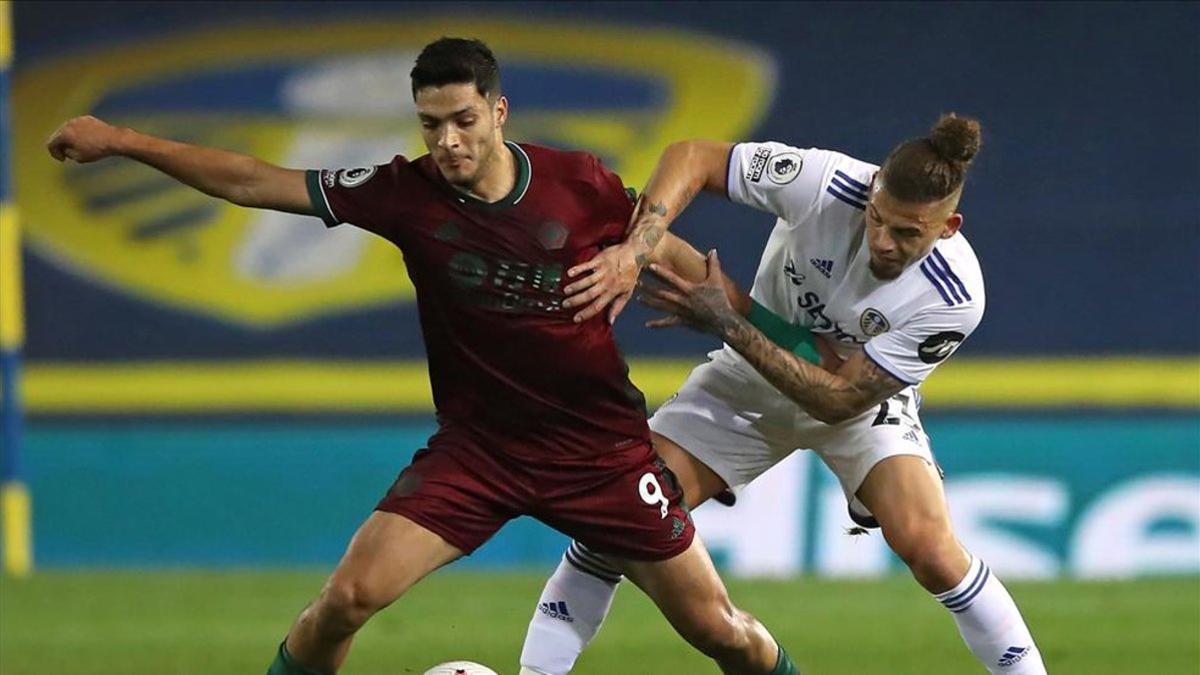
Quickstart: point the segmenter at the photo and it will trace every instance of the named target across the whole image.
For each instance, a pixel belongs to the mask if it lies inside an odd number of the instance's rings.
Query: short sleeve
[[[407,163],[399,156],[391,164],[347,169],[311,169],[306,172],[306,181],[309,198],[316,213],[329,228],[344,223],[348,223],[376,233],[381,233],[389,221],[388,210],[394,204],[397,179],[398,163]]]
[[[815,207],[825,181],[826,167],[837,153],[813,148],[802,149],[775,142],[736,143],[731,150],[727,170],[726,184],[727,194],[731,201],[771,213],[790,222],[798,222]]]
[[[881,368],[901,381],[911,385],[920,384],[941,363],[951,356],[973,331],[981,320],[983,311],[981,306],[969,303],[952,307],[929,308],[915,315],[902,326],[872,338],[867,343],[864,349],[867,356]]]

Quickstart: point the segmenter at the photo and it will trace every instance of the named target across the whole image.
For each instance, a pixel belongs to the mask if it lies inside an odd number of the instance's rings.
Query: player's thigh
[[[885,532],[898,534],[934,530],[941,534],[950,532],[950,515],[940,476],[936,467],[923,457],[912,455],[895,455],[886,458],[874,465],[857,491],[857,498],[868,508]]]
[[[815,434],[812,447],[839,481],[848,504],[851,517],[860,524],[871,527],[876,526],[874,512],[859,495],[863,486],[876,467],[897,457],[907,457],[924,465],[937,480],[938,471],[929,442],[918,417],[914,397],[911,390],[907,390],[853,419]]]
[[[657,561],[617,560],[616,564],[658,607],[664,616],[683,637],[693,644],[719,642],[737,627],[736,611],[704,545],[699,537],[695,537],[688,548],[673,558]]]
[[[725,481],[709,467],[672,440],[657,433],[653,433],[653,442],[656,451],[676,477],[683,494],[685,504],[690,508],[696,507],[728,487]]]
[[[339,603],[374,609],[385,607],[431,572],[463,555],[462,551],[447,542],[440,536],[403,516],[382,511],[374,511],[356,532],[339,564],[327,582],[324,594],[337,596],[333,599]]]
[[[681,475],[694,466],[694,483],[700,487],[699,496],[707,498],[727,486],[737,491],[796,449],[796,425],[798,408],[767,383],[759,378],[717,362],[709,362],[694,369],[675,396],[657,410],[649,422],[656,439],[666,439],[686,453],[687,459],[676,456],[682,469],[678,471],[669,458],[668,463],[681,479],[687,493],[689,478]],[[694,502],[689,491],[688,502]]]
[[[953,533],[948,506],[938,470],[918,456],[893,456],[877,464],[860,487],[858,497],[874,515],[889,546],[906,564],[922,586],[934,594],[954,587],[966,573],[970,564],[970,558]]]

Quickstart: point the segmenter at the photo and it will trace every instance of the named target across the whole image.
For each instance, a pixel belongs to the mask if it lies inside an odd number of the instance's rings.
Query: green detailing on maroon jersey
[[[501,211],[509,208],[520,202],[527,193],[532,180],[532,170],[528,156],[520,146],[515,143],[506,142],[506,146],[513,154],[517,174],[514,188],[503,198],[496,202],[486,202],[460,190],[454,189],[452,193],[460,202],[487,211]]]

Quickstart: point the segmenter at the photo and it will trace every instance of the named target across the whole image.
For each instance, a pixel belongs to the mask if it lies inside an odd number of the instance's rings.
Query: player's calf
[[[627,575],[652,599],[679,634],[693,646],[714,660],[723,672],[728,674],[771,675],[796,674],[795,666],[762,624],[749,614],[734,607],[700,539],[696,538],[688,549],[672,559],[654,562],[624,561],[623,566]]]
[[[926,463],[914,457],[898,456],[876,464],[858,492],[859,498],[876,517],[890,546],[909,566],[917,580],[952,614],[963,640],[985,668],[995,675],[1044,675],[1046,671],[1037,647],[1016,605],[1002,583],[980,559],[970,556],[953,537],[946,501],[938,479]]]
[[[724,673],[756,675],[783,673],[796,673],[794,665],[760,622],[748,613],[736,608],[726,599],[691,607],[686,613],[667,616],[674,628],[688,643],[715,661]]]
[[[375,511],[355,534],[346,553],[314,602],[303,611],[291,629],[269,670],[270,675],[310,675],[336,672],[346,657],[354,635],[370,617],[393,602],[427,574],[462,555],[462,551],[452,546],[438,535],[397,514]]]

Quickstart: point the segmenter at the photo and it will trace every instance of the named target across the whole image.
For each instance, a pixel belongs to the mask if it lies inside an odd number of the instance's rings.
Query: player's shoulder
[[[837,212],[847,211],[860,213],[864,211],[869,200],[871,185],[879,169],[878,165],[861,160],[839,151],[814,149],[814,155],[820,158],[821,174],[819,178],[819,199],[823,211],[827,209]]]
[[[324,178],[328,187],[339,186],[345,188],[352,188],[369,184],[373,187],[399,184],[431,169],[436,171],[436,167],[428,155],[412,160],[398,153],[388,162],[351,168],[346,168],[330,171]],[[429,165],[423,168],[423,162]]]
[[[586,151],[557,149],[533,144],[521,143],[516,145],[517,151],[526,153],[529,160],[531,179],[544,185],[548,181],[584,200],[604,199],[618,194],[621,198],[615,202],[623,208],[634,200],[634,191],[624,187],[622,180],[596,156]]]
[[[369,198],[397,190],[408,190],[408,183],[420,174],[419,165],[421,158],[415,161],[411,161],[403,155],[395,155],[388,163],[362,165],[357,167],[316,169],[308,171],[310,192],[318,185],[322,191],[343,194],[348,199],[356,195]]]
[[[917,264],[919,275],[915,275],[925,303],[932,309],[970,315],[981,316],[986,303],[983,275],[977,256],[964,234],[960,232],[947,239],[939,240],[927,256]]]
[[[836,223],[839,228],[860,220],[869,197],[870,186],[878,167],[841,152],[818,147],[802,147],[778,141],[737,143],[731,151],[727,182],[730,199],[740,203],[749,203],[772,211],[792,224],[816,220]]]
[[[600,162],[596,156],[588,152],[580,150],[567,150],[523,142],[510,144],[519,152],[523,152],[534,166],[550,170],[560,177],[571,178],[591,178]]]

